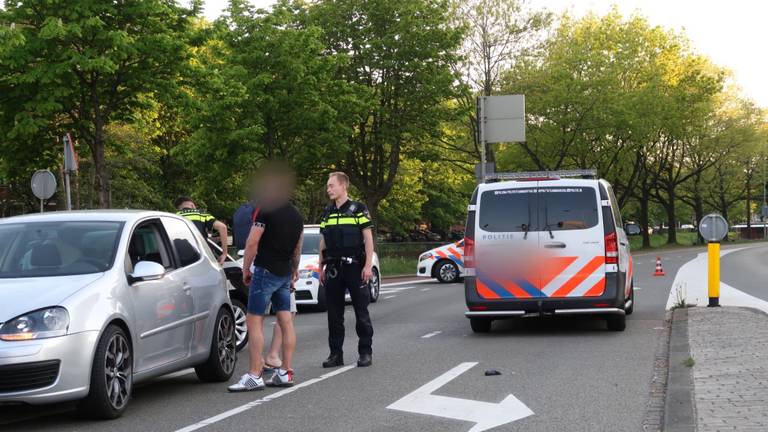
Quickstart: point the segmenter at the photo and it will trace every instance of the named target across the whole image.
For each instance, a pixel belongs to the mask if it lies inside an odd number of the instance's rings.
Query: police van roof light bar
[[[525,180],[544,179],[578,178],[587,179],[597,179],[597,171],[594,169],[582,169],[580,170],[541,171],[535,172],[499,173],[490,174],[485,176],[485,181]]]

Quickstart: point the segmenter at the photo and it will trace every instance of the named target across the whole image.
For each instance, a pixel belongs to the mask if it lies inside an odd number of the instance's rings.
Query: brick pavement
[[[695,361],[693,373],[697,426],[698,432],[732,431],[768,432],[768,314],[752,309],[732,307],[711,308],[696,307],[688,310],[688,330],[691,355]]]

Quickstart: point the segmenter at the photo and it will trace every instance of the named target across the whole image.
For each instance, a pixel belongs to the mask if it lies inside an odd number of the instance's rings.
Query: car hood
[[[2,301],[0,305],[0,323],[7,321],[25,313],[46,307],[59,305],[64,300],[76,292],[103,277],[104,273],[97,273],[93,274],[65,276],[29,278],[0,279],[0,297]]]

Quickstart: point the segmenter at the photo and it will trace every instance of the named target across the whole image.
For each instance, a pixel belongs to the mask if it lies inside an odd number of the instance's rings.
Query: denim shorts
[[[249,314],[265,316],[270,313],[270,303],[274,312],[287,311],[291,311],[291,297],[290,292],[291,276],[278,276],[261,267],[255,266],[253,270],[252,280],[249,292],[248,303],[247,309]]]

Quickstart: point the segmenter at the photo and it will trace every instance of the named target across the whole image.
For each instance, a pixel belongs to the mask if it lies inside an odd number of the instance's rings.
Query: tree
[[[478,160],[480,156],[480,145],[476,128],[475,95],[489,96],[497,91],[502,73],[515,65],[516,61],[527,57],[540,46],[543,38],[543,31],[549,27],[553,14],[543,10],[533,10],[527,0],[462,0],[454,2],[455,12],[454,19],[457,27],[466,27],[467,33],[460,52],[461,59],[456,66],[470,91],[466,91],[459,100],[468,118],[468,125]],[[488,162],[495,162],[495,153],[491,145],[486,144],[486,156]]]
[[[323,0],[314,4],[310,10],[311,21],[322,28],[329,54],[348,56],[348,63],[340,70],[340,77],[358,89],[361,100],[366,102],[350,121],[353,131],[346,141],[348,152],[339,162],[339,166],[350,175],[351,181],[361,194],[375,219],[379,205],[390,193],[395,183],[403,155],[419,155],[420,148],[441,134],[441,123],[448,113],[443,102],[457,96],[457,77],[451,67],[457,61],[456,52],[462,40],[462,30],[450,26],[450,9],[448,1],[402,0],[375,1],[353,0]]]
[[[76,137],[87,143],[91,153],[96,179],[95,184],[100,207],[109,207],[109,181],[105,156],[107,143],[105,131],[111,122],[124,118],[140,105],[141,95],[165,91],[175,85],[177,76],[188,60],[187,42],[191,19],[199,8],[199,2],[193,2],[193,9],[181,8],[174,0],[127,0],[116,2],[81,0],[55,0],[49,1],[22,0],[6,3],[6,9],[0,13],[0,44],[5,47],[0,53],[0,76],[4,76],[2,84],[3,102],[25,108],[17,113],[13,133],[31,135],[44,128],[56,117],[59,131],[74,129]]]

